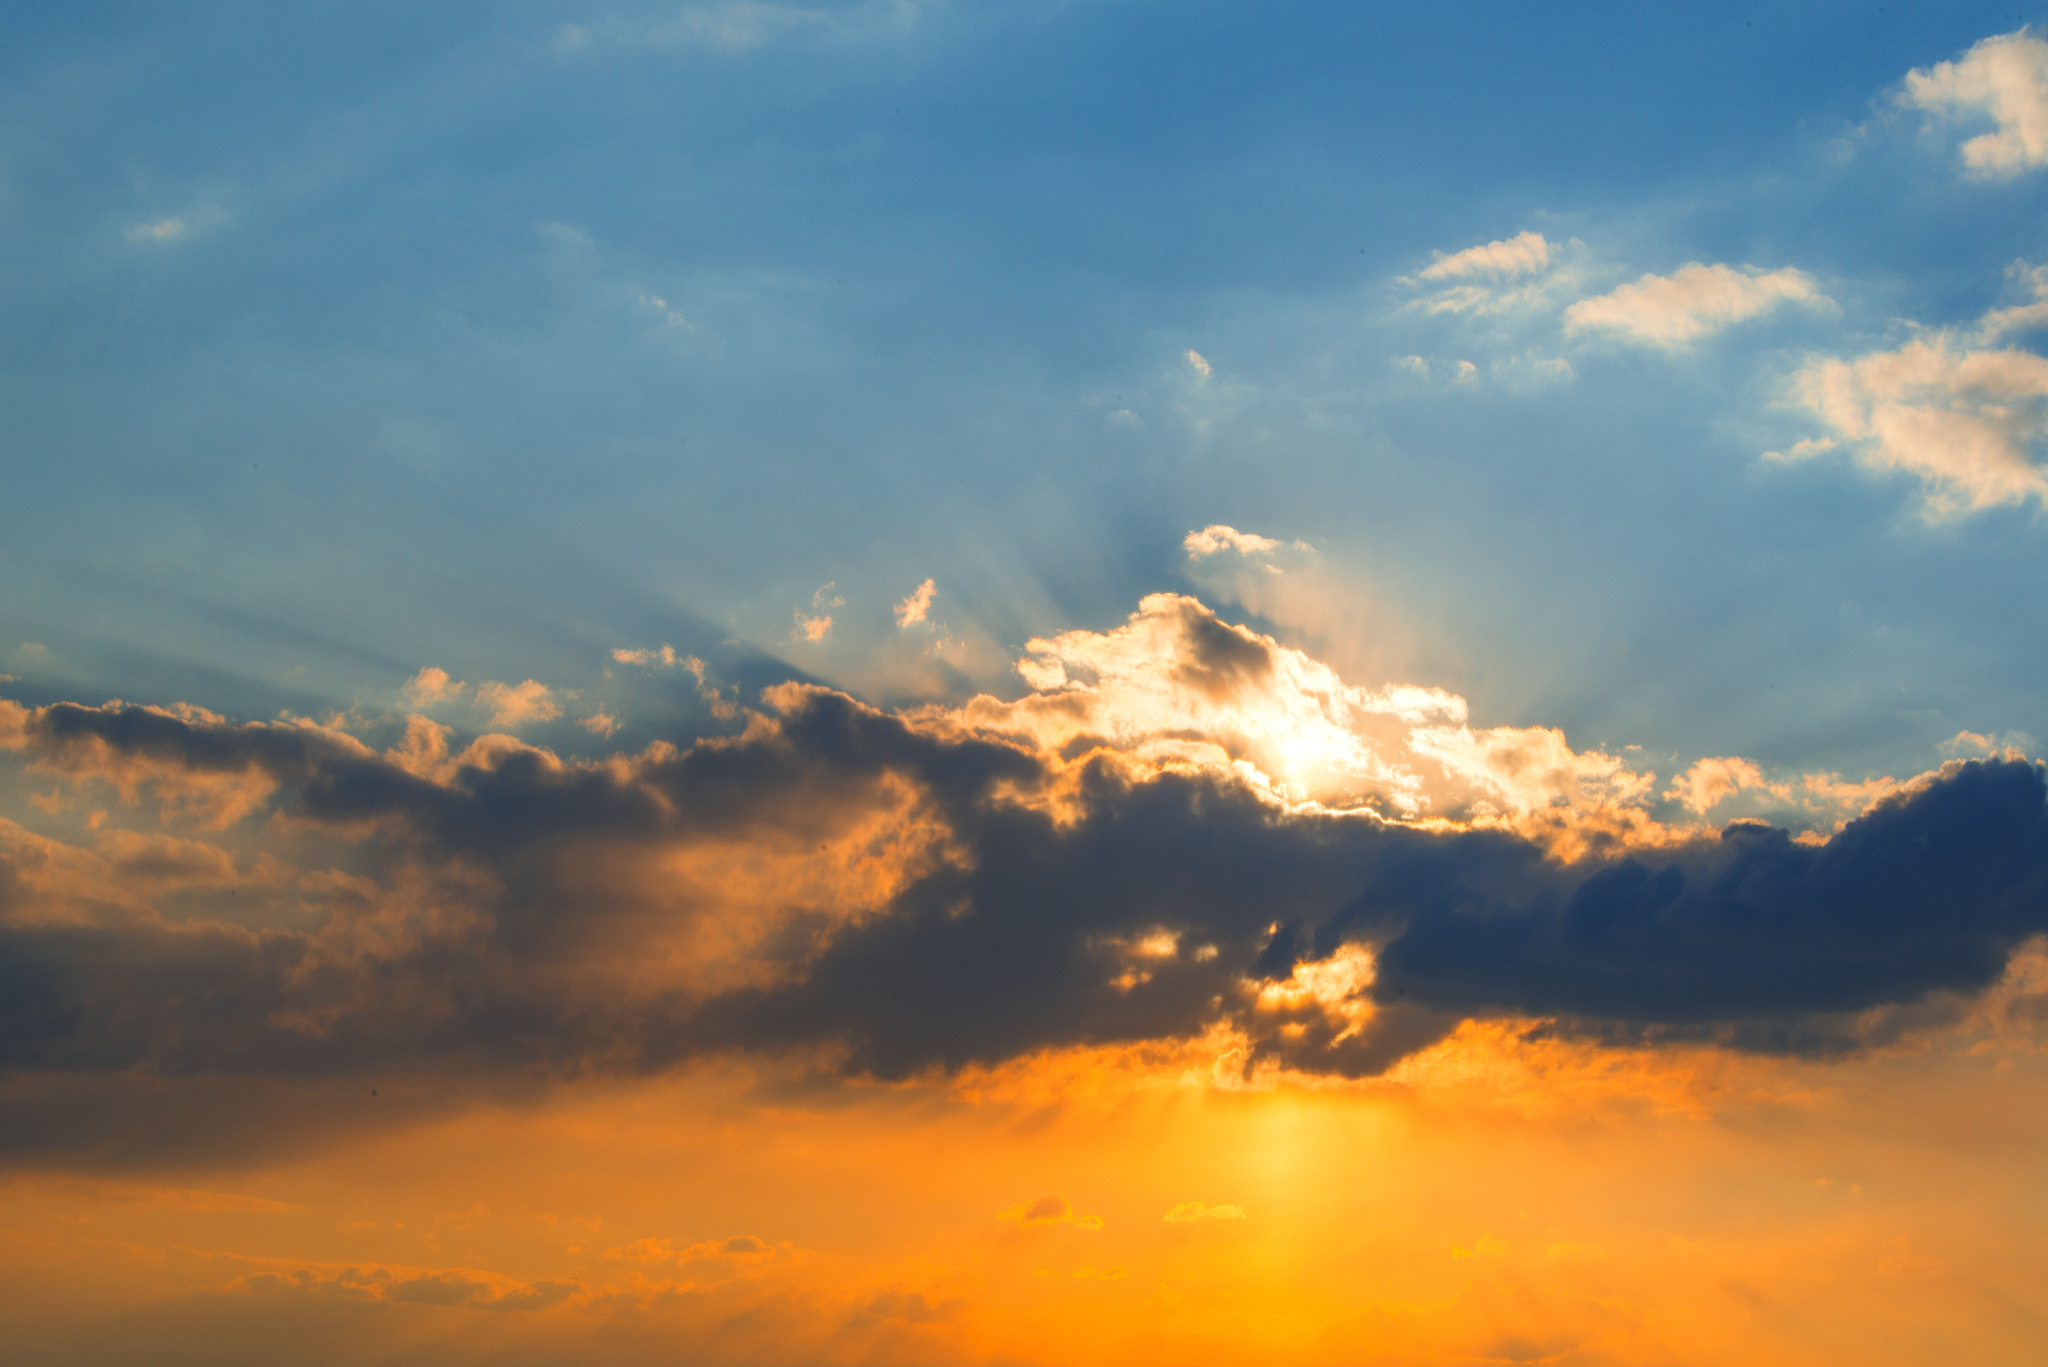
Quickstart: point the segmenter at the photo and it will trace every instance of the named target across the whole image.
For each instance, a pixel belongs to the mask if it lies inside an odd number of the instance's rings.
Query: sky
[[[115,4],[16,15],[0,75],[0,1315],[27,1362],[602,1363],[2031,1363],[2048,1337],[2048,712],[2048,14],[1988,5],[1461,6],[1177,3]]]

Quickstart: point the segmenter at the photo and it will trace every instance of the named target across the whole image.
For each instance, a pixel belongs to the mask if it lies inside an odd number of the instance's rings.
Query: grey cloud
[[[1746,1048],[1815,1052],[1843,1046],[1842,1014],[1974,992],[1996,979],[2016,945],[2048,927],[2048,837],[2041,770],[2013,761],[1958,764],[1815,848],[1745,825],[1662,856],[1561,864],[1504,830],[1425,832],[1354,815],[1283,813],[1227,778],[1183,772],[1135,781],[1100,757],[1086,764],[1068,821],[1012,798],[1050,781],[1050,762],[1004,743],[940,739],[840,694],[793,691],[774,730],[607,766],[565,766],[523,749],[435,785],[329,732],[191,721],[141,709],[56,706],[34,715],[27,738],[38,758],[78,757],[94,743],[184,772],[263,772],[278,786],[269,800],[303,828],[347,834],[359,863],[386,888],[426,880],[417,903],[376,908],[386,939],[343,953],[325,932],[154,922],[31,924],[7,918],[23,897],[13,872],[0,866],[0,1059],[15,1097],[35,1078],[322,1077],[483,1069],[528,1076],[660,1069],[709,1051],[823,1049],[848,1070],[892,1077],[1004,1060],[1047,1047],[1185,1038],[1229,1017],[1255,1041],[1254,1058],[1353,1076],[1374,1073],[1476,1014],[1536,1015],[1594,1039],[1714,1038]],[[800,845],[892,784],[908,790],[961,856],[914,869],[881,908],[854,919],[791,913],[744,980],[696,990],[630,979],[643,950],[674,914],[603,874],[628,856],[703,837]],[[1317,1003],[1254,1009],[1258,988],[1350,942],[1377,951],[1376,1013],[1365,1030]],[[9,1128],[15,1152],[46,1151],[57,1135]],[[1132,948],[1160,929],[1179,936],[1171,951]],[[1246,662],[1216,654],[1219,687]]]

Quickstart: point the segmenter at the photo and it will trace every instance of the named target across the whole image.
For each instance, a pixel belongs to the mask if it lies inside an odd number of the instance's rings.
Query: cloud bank
[[[1154,595],[1122,627],[1031,642],[1023,697],[889,714],[821,686],[778,685],[739,735],[573,763],[500,734],[448,754],[444,730],[422,720],[389,752],[311,723],[235,723],[194,710],[0,703],[0,743],[73,794],[112,794],[126,820],[218,834],[111,831],[92,849],[0,826],[0,1066],[15,1076],[329,1076],[380,1070],[648,1073],[716,1052],[793,1053],[840,1072],[899,1079],[1066,1047],[1231,1036],[1249,1067],[1370,1076],[1476,1015],[1539,1018],[1595,1038],[1711,1040],[1743,1048],[1825,1052],[1869,1038],[1875,1013],[1986,988],[2021,943],[2048,928],[2048,821],[2041,768],[2015,759],[1958,761],[1895,790],[1824,843],[1747,822],[1716,830],[1654,821],[1655,779],[1543,729],[1472,730],[1455,696],[1420,688],[1357,689],[1315,661],[1175,595]],[[1680,783],[1695,808],[1760,779],[1734,761]]]

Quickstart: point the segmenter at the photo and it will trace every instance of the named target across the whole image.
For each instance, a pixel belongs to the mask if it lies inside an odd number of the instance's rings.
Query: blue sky
[[[1642,746],[1662,774],[1710,754],[1856,778],[1929,769],[1957,732],[2043,734],[2040,496],[1930,514],[1928,479],[1877,471],[1795,391],[1803,369],[1881,352],[2033,298],[2013,262],[2042,260],[2043,168],[1972,169],[1963,144],[1997,126],[1991,108],[1902,104],[1906,80],[2034,17],[2000,7],[1847,5],[1699,10],[1109,4],[745,6],[151,7],[29,17],[5,56],[0,216],[8,500],[0,515],[0,684],[19,700],[191,701],[235,716],[391,710],[420,668],[579,692],[542,739],[561,750],[598,745],[568,723],[600,703],[638,740],[716,726],[693,690],[613,662],[611,651],[673,645],[746,694],[774,677],[815,676],[884,704],[1024,689],[1011,665],[1035,634],[1116,626],[1147,592],[1180,589],[1337,663],[1354,683],[1439,685],[1470,699],[1474,724],[1563,727],[1576,748]],[[1794,280],[1804,292],[1673,347],[1565,318],[1572,305],[1692,264]],[[1322,627],[1255,614],[1184,552],[1186,534],[1214,523],[1313,549]],[[1548,254],[1540,271],[1422,276],[1434,261],[1536,233]],[[929,577],[950,654],[908,651],[891,609]],[[1796,463],[1761,458],[1833,434],[1841,444]],[[1459,284],[1495,292],[1481,305],[1431,312]]]

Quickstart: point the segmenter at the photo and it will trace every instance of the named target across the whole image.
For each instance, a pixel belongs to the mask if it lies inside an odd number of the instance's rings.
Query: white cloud
[[[1503,277],[1541,272],[1549,267],[1552,247],[1539,232],[1524,231],[1512,239],[1495,241],[1447,255],[1438,253],[1435,262],[1417,273],[1417,278],[1432,281],[1481,276]]]
[[[2048,433],[2048,360],[2019,350],[1972,350],[1948,333],[1934,333],[1893,350],[1851,360],[1825,359],[1808,363],[1792,379],[1794,394],[1829,425],[1865,468],[1880,473],[1907,473],[1922,480],[1927,514],[1938,519],[2048,496],[2048,478],[2037,458],[2037,446]],[[1796,444],[1785,459],[1816,454],[1834,443],[1824,439]]]
[[[1412,289],[1428,287],[1431,291],[1405,306],[1425,313],[1489,315],[1544,307],[1560,290],[1569,290],[1580,272],[1565,262],[1568,255],[1581,251],[1585,245],[1576,239],[1554,244],[1537,233],[1526,231],[1511,239],[1491,242],[1449,254],[1437,253],[1434,261],[1414,275],[1397,278],[1396,284]]]
[[[1692,262],[1667,277],[1648,274],[1607,294],[1573,303],[1564,313],[1567,333],[1590,329],[1610,330],[1640,344],[1677,349],[1723,328],[1769,313],[1785,302],[1829,310],[1835,306],[1807,274],[1791,267],[1770,272]]]
[[[1347,685],[1328,664],[1244,628],[1226,625],[1196,599],[1158,593],[1147,597],[1125,625],[1107,632],[1072,631],[1030,641],[1017,670],[1034,692],[1010,704],[984,696],[947,715],[946,724],[1029,738],[1039,747],[1058,751],[1080,739],[1113,747],[1136,765],[1222,767],[1285,801],[1377,810],[1386,816],[1512,816],[1637,802],[1649,796],[1652,780],[1607,754],[1572,752],[1561,732],[1543,728],[1470,728],[1464,699],[1440,689],[1397,684],[1374,690]]]
[[[1185,359],[1189,366],[1204,380],[1210,377],[1213,369],[1211,363],[1195,350],[1189,349],[1185,354]]]
[[[2048,163],[2048,45],[2026,29],[1981,40],[1960,59],[1908,72],[1899,103],[1939,115],[1989,117],[1995,130],[1969,139],[1961,147],[1962,161],[1976,174],[1990,178],[2010,178]]]
[[[894,611],[900,629],[906,629],[915,624],[927,622],[930,607],[936,595],[934,579],[927,578],[915,591],[897,604]]]
[[[1242,554],[1263,553],[1277,548],[1282,544],[1276,540],[1242,532],[1224,524],[1212,524],[1198,531],[1190,531],[1183,540],[1184,548],[1192,558],[1199,558],[1229,549]]]

